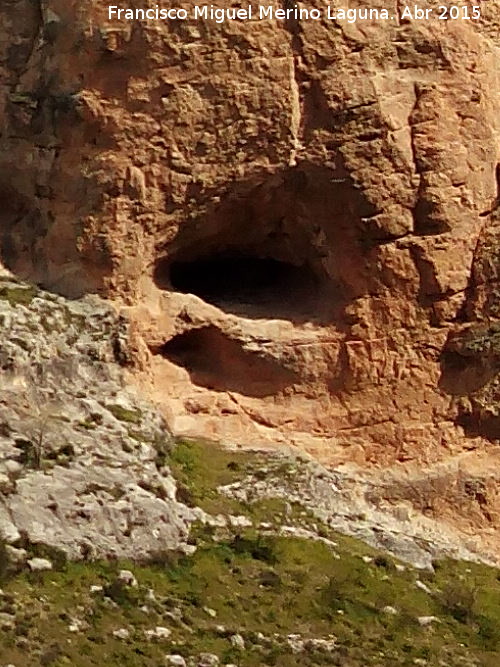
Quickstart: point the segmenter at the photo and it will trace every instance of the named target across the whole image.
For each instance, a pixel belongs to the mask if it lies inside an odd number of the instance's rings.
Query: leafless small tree
[[[32,449],[31,455],[34,468],[41,469],[49,443],[53,446],[57,430],[53,428],[56,421],[60,418],[62,405],[58,400],[53,397],[50,388],[44,381],[43,372],[37,374],[29,373],[26,378],[24,395],[26,402],[27,410],[23,425],[22,431],[31,444]]]

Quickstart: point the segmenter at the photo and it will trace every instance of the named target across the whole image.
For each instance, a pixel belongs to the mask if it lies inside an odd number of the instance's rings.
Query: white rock
[[[183,543],[178,545],[178,551],[186,555],[186,556],[190,556],[194,554],[195,553],[197,549],[196,545],[187,544]]]
[[[5,547],[5,551],[7,555],[10,562],[16,565],[24,564],[27,560],[28,554],[25,549],[12,547],[11,545],[7,544]]]
[[[209,616],[213,618],[214,618],[217,616],[217,612],[213,609],[208,607],[203,607],[203,611]]]
[[[406,568],[404,565],[397,563],[396,562],[395,567],[398,572],[403,572],[407,569]]]
[[[397,615],[398,613],[397,609],[395,607],[388,605],[382,609],[383,613],[390,615]]]
[[[180,655],[176,654],[166,655],[166,659],[167,665],[169,665],[175,667],[186,667],[186,662],[184,658]]]
[[[120,607],[119,606],[115,601],[110,598],[104,595],[103,599],[103,603],[106,607],[114,609],[118,609]]]
[[[180,622],[182,619],[182,610],[179,608],[174,608],[174,609],[167,611],[164,612],[164,616],[165,616],[172,619],[172,620],[176,622]]]
[[[16,625],[15,620],[16,622],[15,615],[4,614],[2,612],[0,615],[0,630],[6,632],[10,632],[14,630]]]
[[[422,616],[417,618],[418,623],[422,626],[426,626],[430,625],[435,622],[440,622],[439,618],[435,616]]]
[[[3,540],[8,544],[13,544],[18,541],[21,537],[20,533],[16,526],[10,521],[2,518],[0,522],[0,535]]]
[[[118,576],[118,580],[127,585],[133,587],[137,587],[138,583],[134,575],[131,571],[127,570],[120,570]]]
[[[319,650],[329,652],[336,650],[337,646],[336,639],[307,639],[305,642],[305,647],[310,650]]]
[[[215,516],[211,515],[206,515],[205,520],[206,524],[212,527],[224,527],[228,524],[225,516],[221,514]]]
[[[102,592],[103,590],[103,586],[99,585],[91,585],[89,590],[90,590],[91,593],[95,593]]]
[[[149,630],[145,630],[144,633],[148,639],[167,639],[171,634],[171,630],[165,627],[161,626],[157,626],[153,629]]]
[[[214,654],[210,653],[200,653],[198,661],[198,667],[217,667],[220,663],[218,656]]]
[[[232,515],[229,515],[228,519],[231,527],[235,528],[239,528],[250,527],[253,525],[251,520],[247,517],[243,515],[236,516]]]
[[[121,629],[116,630],[112,633],[114,637],[123,640],[128,639],[130,635],[129,631],[125,628],[121,628]]]
[[[245,649],[245,643],[243,637],[239,634],[235,634],[230,637],[230,641],[232,646],[236,649],[242,651],[246,650]]]
[[[162,478],[162,486],[168,499],[174,501],[176,500],[176,495],[177,485],[174,479],[170,477]]]
[[[430,588],[420,580],[416,580],[415,584],[417,588],[418,588],[422,590],[428,594],[432,594],[432,592]]]
[[[4,461],[3,466],[7,473],[14,474],[15,474],[21,471],[23,467],[19,462],[12,459],[7,459],[9,460]]]
[[[27,561],[27,563],[31,571],[45,571],[52,570],[53,566],[50,560],[42,558],[34,558]]]
[[[304,651],[304,641],[302,640],[300,635],[296,634],[291,634],[287,636],[287,642],[291,649],[293,653],[299,653]]]
[[[373,558],[365,555],[361,557],[363,561],[363,562],[367,564],[372,562],[373,560]]]

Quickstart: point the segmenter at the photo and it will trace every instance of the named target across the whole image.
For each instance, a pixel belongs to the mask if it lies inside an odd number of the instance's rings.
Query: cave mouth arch
[[[171,291],[195,295],[203,300],[228,312],[253,317],[279,317],[290,319],[313,317],[318,308],[322,286],[322,282],[317,274],[307,262],[297,263],[249,252],[234,251],[210,254],[196,257],[158,261],[154,276],[157,287]]]
[[[250,397],[261,398],[277,394],[298,381],[298,376],[294,370],[283,366],[275,360],[260,353],[248,350],[237,340],[231,338],[212,325],[182,332],[152,351],[173,363],[186,369],[190,376],[192,382],[198,386],[221,392],[233,391]]]

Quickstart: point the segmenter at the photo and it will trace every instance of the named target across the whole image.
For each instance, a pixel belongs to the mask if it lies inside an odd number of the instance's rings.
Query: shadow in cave
[[[193,383],[199,386],[217,391],[232,391],[248,396],[260,398],[278,393],[298,380],[298,377],[294,371],[283,367],[276,361],[256,352],[245,350],[239,342],[226,336],[214,326],[208,326],[194,329],[178,335],[153,351],[187,370]]]
[[[497,413],[500,360],[496,347],[498,331],[494,323],[490,326],[473,326],[457,334],[451,334],[441,355],[441,374],[438,385],[442,391],[454,397],[457,414],[455,418],[456,423],[463,428],[468,437],[484,437],[493,441],[500,441],[500,417]]]
[[[158,288],[164,291],[193,294],[229,313],[252,319],[285,319],[297,324],[309,322],[319,326],[343,326],[346,308],[353,299],[373,290],[373,282],[367,270],[367,228],[364,221],[377,213],[349,177],[342,165],[332,167],[305,162],[272,174],[263,173],[243,182],[232,183],[227,193],[213,192],[215,201],[199,216],[180,226],[178,233],[161,251],[154,264],[153,277]]]
[[[492,380],[493,380],[500,370],[500,365],[497,363],[492,363],[492,360],[486,357],[477,356],[477,357],[463,355],[453,350],[445,350],[441,356],[441,374],[439,380],[438,385],[442,391],[453,396],[465,396],[478,391],[484,387]]]
[[[492,414],[488,415],[484,415],[476,413],[463,413],[458,415],[456,420],[457,424],[463,428],[466,435],[473,438],[478,437],[483,437],[493,441],[500,441],[500,417]]]
[[[234,253],[220,253],[187,260],[160,263],[155,274],[156,284],[177,292],[193,294],[225,311],[248,317],[277,318],[290,319],[313,318],[318,309],[320,297],[320,281],[307,264],[298,265],[268,257],[263,257]]]

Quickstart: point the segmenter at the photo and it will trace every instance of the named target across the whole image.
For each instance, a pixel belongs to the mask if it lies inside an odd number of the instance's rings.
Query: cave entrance
[[[155,276],[157,285],[164,289],[196,295],[205,301],[226,311],[248,316],[279,317],[294,319],[301,315],[312,315],[316,311],[320,288],[320,281],[307,262],[300,265],[270,257],[253,256],[249,254],[227,253],[189,259],[176,260],[158,264]]]
[[[251,397],[264,397],[278,393],[298,380],[296,373],[291,369],[283,367],[276,361],[261,354],[244,349],[240,342],[232,339],[214,326],[198,328],[177,335],[158,348],[154,352],[187,370],[194,384],[217,391],[234,391]]]

